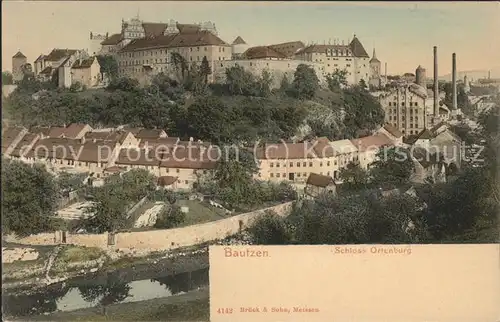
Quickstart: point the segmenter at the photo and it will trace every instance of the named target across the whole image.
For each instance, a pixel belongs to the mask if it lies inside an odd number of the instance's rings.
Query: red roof
[[[381,133],[377,133],[377,134],[369,136],[353,139],[351,141],[358,149],[358,151],[362,152],[371,150],[379,148],[386,146],[393,145],[393,142],[385,135]]]

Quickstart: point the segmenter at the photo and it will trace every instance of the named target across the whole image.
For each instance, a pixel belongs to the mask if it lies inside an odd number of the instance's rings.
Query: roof
[[[202,169],[211,169],[215,168],[219,155],[219,150],[213,147],[206,148],[202,149],[198,147],[194,147],[187,149],[184,147],[180,148],[176,146],[166,149],[159,150],[155,149],[121,149],[115,164],[137,165],[152,166],[158,166],[166,168]]]
[[[45,136],[48,136],[50,132],[50,127],[46,127],[34,126],[29,129],[29,132],[37,134],[41,134]]]
[[[255,46],[257,47],[252,47],[247,49],[243,54],[242,56],[248,59],[252,59],[271,58],[286,58],[286,55],[283,54],[269,47],[265,46]]]
[[[329,143],[333,148],[336,153],[339,154],[353,153],[358,151],[358,149],[350,140],[344,139],[345,140],[340,140],[334,141]]]
[[[25,129],[21,127],[9,127],[2,131],[2,143],[1,141],[2,149],[2,154],[6,151]]]
[[[258,147],[255,151],[255,156],[257,159],[278,160],[303,159],[327,157],[331,157],[338,154],[330,143],[316,141],[314,142],[292,143],[287,143],[265,144],[264,146]]]
[[[48,66],[42,70],[41,73],[42,74],[48,75],[52,74],[53,68],[50,66]]]
[[[204,46],[218,45],[220,46],[229,45],[218,37],[208,31],[198,31],[191,33],[183,33],[168,35],[163,35],[152,38],[145,38],[132,40],[129,44],[120,50],[121,52],[149,48],[164,48],[168,47],[170,48],[181,47]]]
[[[377,133],[377,134],[369,136],[353,139],[351,141],[358,149],[361,152],[367,151],[380,148],[384,146],[391,146],[394,144],[393,143],[386,135],[381,133]]]
[[[140,148],[151,148],[156,149],[157,147],[161,147],[165,146],[167,147],[171,147],[177,144],[180,140],[178,137],[172,137],[160,138],[154,137],[156,138],[150,139],[151,138],[142,139],[140,143]]]
[[[278,52],[283,54],[287,56],[292,56],[296,53],[301,49],[305,47],[304,43],[301,41],[291,41],[293,42],[288,42],[276,44],[274,44],[267,46]]]
[[[122,35],[121,33],[117,33],[110,36],[99,44],[104,45],[116,45],[120,43],[122,39]]]
[[[26,133],[22,139],[16,146],[11,153],[11,155],[18,157],[20,157],[26,155],[36,141],[40,138],[40,134],[30,133]]]
[[[44,60],[45,56],[46,55],[42,54],[35,60],[35,64],[36,63],[40,61]]]
[[[431,166],[440,162],[441,158],[439,154],[437,153],[429,153],[429,151],[424,148],[418,147],[413,147],[413,149],[411,149],[412,153],[412,157],[416,159],[424,168],[427,168]]]
[[[431,133],[437,134],[437,130],[438,130],[443,126],[447,126],[447,124],[443,121],[439,122],[439,123],[435,125],[430,129]]]
[[[168,24],[166,23],[150,23],[146,22],[142,24],[145,33],[145,37],[155,37],[163,35],[164,32]]]
[[[159,129],[140,129],[136,135],[135,133],[136,138],[141,139],[153,139],[160,138],[163,132],[164,134],[165,132],[166,131]]]
[[[349,46],[345,45],[322,45],[316,44],[314,45],[310,45],[301,49],[297,52],[297,54],[306,53],[324,53],[328,50],[345,50],[349,49]]]
[[[423,139],[421,140],[428,139],[432,139],[433,137],[433,133],[427,129],[423,129],[419,134],[418,133],[417,140]]]
[[[106,172],[115,173],[121,172],[127,170],[124,167],[114,166],[110,167],[107,168],[103,170]]]
[[[379,63],[381,62],[377,59],[376,54],[375,47],[373,50],[373,54],[371,60],[368,62],[373,63]]]
[[[84,130],[87,125],[88,124],[84,124],[72,123],[64,129],[64,133],[65,137],[70,138],[76,138],[80,132]]]
[[[123,143],[123,142],[127,136],[127,135],[132,132],[126,131],[107,131],[103,132],[87,132],[84,137],[86,140],[99,141],[106,141]]]
[[[383,128],[392,135],[397,138],[399,138],[403,136],[402,132],[397,129],[397,128],[392,125],[388,123],[384,125]]]
[[[71,68],[74,69],[81,69],[90,68],[96,59],[96,57],[95,56],[89,57],[91,58],[81,60],[79,59],[75,61]]]
[[[19,51],[11,58],[28,58],[20,51]]]
[[[78,50],[70,49],[53,49],[45,58],[45,60],[50,61],[58,61],[65,57],[70,56],[76,53],[77,51]]]
[[[49,158],[69,160],[73,160],[83,162],[106,162],[113,156],[112,152],[116,147],[112,144],[87,142],[83,144],[78,140],[63,138],[47,138],[37,141],[32,150],[28,152],[27,156],[30,157],[45,158]]]
[[[419,65],[416,70],[419,71],[424,71],[427,69],[424,68],[420,65]]]
[[[355,35],[349,46],[350,47],[352,52],[355,57],[360,57],[369,58],[369,56],[363,46],[359,40]]]
[[[239,36],[231,43],[234,45],[242,44],[246,44],[246,42]]]
[[[335,184],[333,179],[329,176],[327,176],[315,173],[310,173],[308,178],[306,182],[306,184],[324,188],[330,185]]]
[[[158,178],[157,185],[162,186],[168,186],[174,184],[177,180],[178,179],[177,177],[169,176],[161,176]]]

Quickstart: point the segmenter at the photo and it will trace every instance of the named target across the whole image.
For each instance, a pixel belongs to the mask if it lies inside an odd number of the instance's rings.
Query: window
[[[323,165],[322,161],[321,163],[320,161],[320,167],[324,166]]]
[[[293,162],[290,162],[290,167],[293,167]]]
[[[402,101],[401,106],[405,106],[405,102],[403,102]]]
[[[392,106],[392,103],[390,102],[389,101],[388,106]]]
[[[307,173],[303,173],[303,177],[306,177],[307,175]]]
[[[330,166],[330,161],[327,161],[327,166]]]
[[[303,162],[303,167],[307,167],[307,163],[305,162]]]
[[[204,47],[204,51],[207,51],[207,47]]]
[[[270,176],[271,178],[274,177],[274,173],[271,173]]]
[[[276,167],[280,167],[280,163],[278,161],[276,164]]]
[[[301,173],[297,173],[297,177],[300,177],[301,175]]]
[[[200,47],[197,47],[197,51],[200,51]]]
[[[296,165],[298,167],[300,167],[300,162],[297,162]]]
[[[274,165],[275,164],[271,162],[270,165],[270,167],[273,167]]]
[[[176,172],[179,173],[181,171],[178,169],[176,169]]]
[[[313,167],[313,162],[309,162],[309,167]]]

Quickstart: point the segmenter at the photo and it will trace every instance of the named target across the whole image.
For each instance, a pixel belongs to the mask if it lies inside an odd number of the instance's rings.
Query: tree
[[[343,182],[343,186],[347,187],[348,190],[361,190],[367,187],[368,183],[368,179],[369,177],[367,171],[362,168],[359,164],[359,162],[349,162],[345,168],[341,169],[340,174],[340,178]]]
[[[249,152],[235,146],[231,148],[224,149],[221,156],[218,161],[215,169],[214,178],[218,193],[222,199],[231,207],[235,207],[239,205],[252,205],[255,192],[253,185],[253,176],[258,170],[254,158]]]
[[[208,57],[204,56],[201,63],[200,72],[202,76],[204,79],[205,84],[208,84],[208,77],[211,73],[212,75],[212,71],[207,58]]]
[[[358,86],[362,88],[363,89],[367,89],[368,86],[367,85],[364,79],[361,79],[358,84]]]
[[[115,79],[112,79],[107,88],[108,90],[117,91],[115,90],[120,90],[126,92],[133,92],[137,91],[139,86],[139,82],[135,79],[134,79],[123,77]]]
[[[230,142],[233,140],[233,136],[232,127],[235,122],[239,118],[236,112],[232,109],[227,107],[218,97],[209,96],[197,98],[187,109],[186,117],[190,120],[188,127],[188,135],[195,138],[209,141],[215,144]]]
[[[294,74],[294,79],[292,83],[292,88],[291,92],[293,96],[299,99],[311,99],[314,95],[319,87],[319,80],[313,68],[305,64],[299,64]]]
[[[261,245],[280,245],[289,244],[292,239],[291,233],[282,217],[278,216],[275,212],[267,211],[264,215],[255,219],[251,226],[247,229],[252,236],[254,243]]]
[[[342,86],[347,86],[347,70],[341,70],[337,69],[332,73],[330,73],[326,75],[326,81],[328,85],[328,88],[332,91],[338,91],[341,87]]]
[[[10,72],[6,71],[2,72],[2,85],[12,85],[13,83],[13,76]]]
[[[174,228],[179,226],[184,222],[186,218],[186,214],[181,211],[180,207],[176,206],[177,205],[173,205],[165,209],[161,212],[158,216],[154,226],[156,228],[163,229],[167,229]]]
[[[254,94],[255,81],[254,76],[249,72],[245,71],[242,66],[233,66],[233,67],[226,69],[226,84],[228,88],[231,95],[246,95],[246,96]]]
[[[368,92],[357,86],[352,87],[344,90],[342,96],[342,103],[345,115],[344,122],[346,131],[345,136],[348,138],[358,137],[359,131],[372,131],[379,127],[384,122],[385,114],[379,102]]]
[[[118,63],[115,57],[111,55],[98,55],[97,57],[100,67],[100,73],[108,76],[111,80],[115,79],[118,75]]]
[[[7,233],[12,232],[22,236],[44,232],[51,231],[58,228],[61,223],[55,216],[56,207],[59,194],[56,183],[52,175],[46,171],[45,166],[33,165],[33,166],[17,161],[11,161],[3,158],[2,163],[2,218],[3,232]]]
[[[287,93],[290,88],[291,85],[289,80],[287,76],[285,75],[284,75],[281,81],[280,86],[280,91],[283,93]]]
[[[409,182],[410,177],[414,171],[414,164],[411,158],[410,153],[407,149],[396,147],[389,148],[387,147],[382,147],[376,156],[376,161],[371,165],[370,174],[372,176],[373,182],[378,184],[383,183],[388,183],[397,185]]]

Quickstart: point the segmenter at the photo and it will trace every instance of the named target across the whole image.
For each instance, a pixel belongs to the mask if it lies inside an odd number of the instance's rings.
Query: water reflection
[[[107,274],[104,284],[85,284],[79,283],[75,285],[71,280],[57,285],[53,285],[36,294],[24,295],[2,295],[4,315],[9,316],[21,316],[34,315],[53,312],[57,310],[66,311],[97,306],[102,308],[102,313],[106,315],[106,307],[111,304],[138,301],[171,296],[183,292],[187,292],[208,285],[209,277],[208,268],[201,270],[157,278],[124,283],[121,277],[113,273]]]

